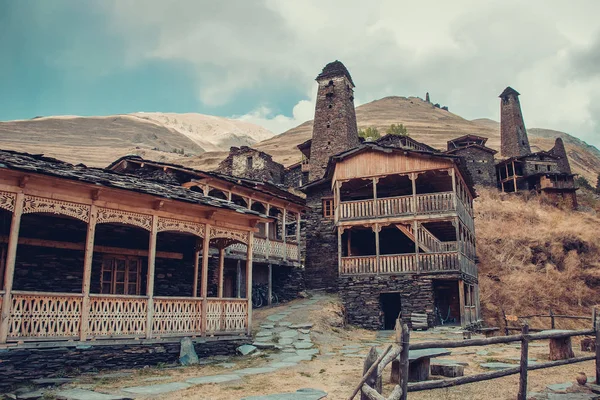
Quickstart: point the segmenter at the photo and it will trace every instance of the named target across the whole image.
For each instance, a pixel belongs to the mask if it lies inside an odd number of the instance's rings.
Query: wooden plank
[[[15,205],[12,217],[8,245],[6,260],[6,269],[4,279],[4,293],[2,305],[2,310],[0,318],[0,343],[6,343],[9,327],[9,322],[12,302],[11,293],[13,284],[16,256],[20,226],[24,202],[24,193],[17,193],[15,201]]]
[[[155,276],[156,244],[157,240],[157,233],[158,217],[153,215],[152,220],[152,226],[149,239],[148,264],[147,287],[146,295],[148,299],[147,301],[146,338],[149,339],[152,337],[152,325],[154,308],[153,305],[154,280]]]
[[[51,248],[73,250],[85,251],[86,243],[79,243],[31,238],[18,238],[18,245],[26,245]],[[104,253],[135,256],[148,256],[148,250],[140,249],[130,249],[117,247],[94,245],[94,253]],[[183,259],[183,253],[172,252],[156,251],[156,258]],[[8,243],[9,238],[5,236],[0,236],[0,243]]]
[[[85,341],[87,337],[88,322],[90,307],[90,290],[92,267],[94,247],[95,233],[97,214],[96,206],[92,205],[90,208],[89,217],[89,222],[87,226],[84,261],[84,267],[82,289],[83,299],[81,313],[80,334],[79,336],[81,341]]]

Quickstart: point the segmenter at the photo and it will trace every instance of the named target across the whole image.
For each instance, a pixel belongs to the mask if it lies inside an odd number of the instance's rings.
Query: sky
[[[526,126],[566,131],[600,148],[600,0],[463,0],[418,2],[413,0],[171,0],[0,0],[0,120],[26,119],[38,116],[61,115],[109,115],[142,111],[193,112],[237,118],[253,122],[279,133],[313,118],[316,89],[314,78],[328,62],[338,59],[344,63],[354,79],[357,106],[390,95],[424,97],[429,91],[433,102],[448,105],[451,111],[467,119],[484,118],[499,119],[499,94],[509,85],[519,91]]]

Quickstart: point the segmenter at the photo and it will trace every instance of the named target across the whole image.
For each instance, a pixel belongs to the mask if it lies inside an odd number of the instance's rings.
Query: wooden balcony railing
[[[377,256],[350,256],[341,258],[340,275],[371,274],[386,274],[442,272],[446,271],[451,272],[464,272],[472,276],[477,276],[477,271],[474,262],[457,251],[452,252],[411,254],[383,255],[379,255],[379,264],[377,261]]]
[[[413,199],[413,196],[404,196],[363,200],[351,201],[344,201],[339,204],[339,220],[346,220],[367,219],[381,217],[421,214],[429,214],[449,212],[455,212],[454,200],[455,196],[453,192],[440,192],[442,193],[420,194]]]
[[[284,243],[282,240],[261,238],[254,237],[254,257],[272,259],[283,259],[291,261],[299,261],[300,259],[299,247],[297,243],[291,242]],[[245,254],[247,248],[245,244],[237,243],[227,246],[227,249],[230,253]]]
[[[82,294],[31,292],[13,291],[11,309],[9,315],[9,326],[8,341],[57,340],[76,339],[83,335],[88,338],[137,338],[146,337],[148,322],[148,298],[143,296],[91,294],[87,314],[87,324],[81,329],[84,316],[84,303]],[[239,334],[246,332],[248,327],[248,299],[212,298],[207,299],[206,327],[202,327],[203,298],[171,297],[154,297],[153,302],[153,311],[151,337],[200,335]]]

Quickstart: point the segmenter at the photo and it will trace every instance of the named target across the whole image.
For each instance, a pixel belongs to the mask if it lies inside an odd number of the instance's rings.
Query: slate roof
[[[520,94],[520,93],[516,91],[516,90],[509,86],[504,89],[504,91],[498,96],[501,98],[507,96],[511,94],[515,94],[517,96],[521,95]]]
[[[259,216],[265,218],[270,217],[223,200],[207,197],[200,193],[186,189],[180,186],[157,182],[132,175],[122,174],[106,169],[88,167],[82,164],[75,165],[40,154],[31,154],[6,150],[0,150],[0,168],[46,175],[68,180],[81,182],[99,186],[120,189],[188,203],[197,204],[235,211],[240,213]]]
[[[454,148],[446,151],[445,153],[450,154],[454,153],[458,151],[473,147],[478,148],[482,150],[492,154],[496,154],[497,150],[492,149],[486,146],[481,145],[477,144],[470,144],[468,145]]]
[[[142,157],[134,155],[127,155],[116,160],[106,168],[111,170],[118,166],[123,161],[130,161],[163,167],[173,168],[190,174],[196,177],[210,177],[228,182],[269,195],[290,201],[297,204],[304,205],[306,200],[288,191],[286,186],[255,180],[223,174],[212,171],[206,171],[198,170],[175,164],[143,159]]]
[[[326,79],[331,78],[345,76],[350,82],[354,86],[351,76],[347,69],[342,62],[336,60],[336,61],[328,63],[323,69],[321,73],[316,77],[316,80]]]
[[[467,134],[447,141],[447,143],[453,143],[451,142],[458,143],[463,142],[463,141],[471,139],[476,140],[481,140],[483,145],[487,142],[488,138],[486,137],[476,135],[472,134]]]

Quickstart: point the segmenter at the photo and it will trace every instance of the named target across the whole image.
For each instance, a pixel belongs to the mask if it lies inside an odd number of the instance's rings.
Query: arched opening
[[[258,212],[262,214],[266,214],[266,207],[263,203],[255,201],[252,202],[251,210]],[[255,233],[255,237],[262,238],[266,238],[266,223],[258,223],[257,227],[259,231]]]
[[[231,199],[232,202],[237,205],[242,207],[247,208],[248,206],[247,200],[241,196],[234,194],[232,194]]]
[[[208,196],[215,198],[221,199],[223,200],[227,200],[228,198],[227,194],[223,191],[215,188],[209,189]]]
[[[282,209],[272,206],[271,205],[268,216],[275,218],[277,218],[273,221],[269,222],[269,239],[274,240],[283,240],[283,213]]]
[[[191,191],[200,193],[204,193],[203,188],[199,186],[191,186],[190,189]]]
[[[155,262],[154,287],[154,296],[167,296],[188,297],[193,296],[194,280],[194,271],[196,248],[198,241],[202,239],[190,233],[164,231],[157,234],[157,252]],[[197,287],[200,287],[201,277],[201,268],[199,268]]]

